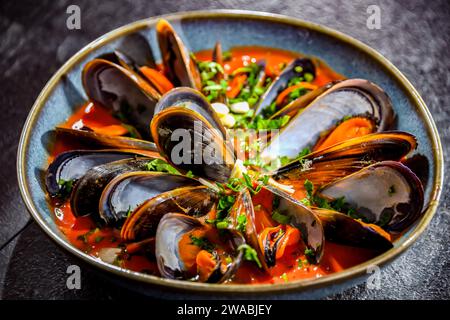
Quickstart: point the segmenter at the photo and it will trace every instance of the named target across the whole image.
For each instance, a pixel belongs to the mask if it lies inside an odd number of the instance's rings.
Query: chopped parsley
[[[307,155],[311,153],[311,149],[308,147],[306,147],[302,149],[298,155],[296,159],[302,160],[300,159],[302,159]]]
[[[84,234],[78,236],[77,239],[78,240],[84,242],[86,245],[88,242],[89,236],[93,234],[98,231],[100,230],[97,228],[90,230]]]
[[[362,215],[358,214],[358,212],[347,203],[345,197],[343,196],[330,201],[326,199],[314,194],[314,186],[312,182],[306,179],[304,183],[304,186],[307,194],[305,198],[300,201],[305,205],[310,206],[315,206],[319,208],[327,209],[332,210],[346,214],[352,218],[361,220],[367,223],[367,219]]]
[[[314,189],[313,183],[307,179],[304,182],[304,186],[307,193],[307,197],[310,199],[311,199],[313,195]]]
[[[247,77],[246,82],[239,93],[237,97],[229,100],[230,104],[243,101],[247,101],[251,107],[256,104],[260,97],[264,92],[268,86],[271,82],[268,77],[264,82],[264,84],[261,84],[261,79],[260,75],[263,71],[262,67],[256,63],[251,63],[250,65],[236,69],[231,76],[235,76],[239,74],[246,73]]]
[[[243,244],[238,247],[238,250],[243,250],[244,254],[244,259],[248,261],[252,261],[256,263],[260,269],[261,267],[262,269],[262,265],[258,257],[256,250],[247,244]]]
[[[279,210],[274,210],[272,214],[272,219],[277,222],[281,224],[285,225],[289,223],[291,219],[291,217],[283,214],[278,211]]]
[[[212,61],[198,61],[193,53],[191,53],[191,57],[197,65],[201,78],[202,90],[205,94],[208,101],[213,101],[217,99],[221,95],[225,94],[228,86],[227,82],[223,79],[218,82],[216,81],[218,74],[224,74],[223,67],[219,63]]]
[[[74,180],[69,180],[59,179],[57,183],[58,183],[59,189],[57,196],[61,198],[64,198],[68,196],[71,192],[73,188],[74,182]]]
[[[194,178],[194,175],[190,169],[185,175],[186,177],[190,178]]]
[[[301,87],[297,88],[296,88],[290,92],[288,96],[287,103],[289,103],[306,94],[309,91],[305,88]]]
[[[222,220],[224,221],[220,221],[216,222],[216,228],[219,229],[227,229],[230,223],[230,221],[228,220]]]
[[[316,256],[315,258],[315,253],[313,249],[307,248],[306,248],[304,252],[305,255],[308,261],[308,262],[313,263],[314,263]]]
[[[303,76],[306,82],[312,82],[314,79],[314,75],[310,73],[305,73]]]
[[[205,92],[207,100],[211,102],[211,101],[215,101],[218,97],[225,94],[228,87],[228,84],[226,80],[222,79],[219,83],[217,83],[211,80],[206,81],[205,85],[202,90]]]
[[[197,237],[193,235],[190,235],[191,243],[192,244],[198,247],[211,253],[212,252],[215,250],[215,246],[205,237]]]
[[[155,159],[151,161],[150,161],[146,164],[146,168],[148,171],[165,172],[173,174],[181,174],[179,171],[163,160],[161,159]]]
[[[241,232],[244,233],[246,231],[247,219],[246,215],[244,214],[240,214],[237,218],[237,225],[236,229]]]
[[[232,53],[229,51],[223,51],[222,53],[222,57],[223,61],[230,61],[232,58]]]
[[[347,115],[343,117],[341,121],[342,122],[346,121],[354,117],[351,115]]]
[[[274,100],[271,104],[262,110],[262,113],[265,118],[269,118],[270,117],[277,112],[277,108],[276,103]]]
[[[242,190],[243,188],[247,188],[250,192],[250,193],[254,195],[258,193],[262,189],[263,185],[267,185],[269,178],[270,177],[266,175],[257,179],[258,183],[259,182],[255,188],[253,184],[252,180],[248,174],[244,173],[243,174],[243,178],[234,178],[230,179],[226,186],[233,191],[238,192]]]
[[[307,260],[304,260],[300,258],[297,260],[297,264],[298,268],[302,269],[308,262]]]
[[[279,129],[283,127],[289,122],[291,116],[285,115],[275,119],[266,119],[262,116],[261,115],[257,115],[252,122],[247,124],[247,128],[260,130],[264,130]]]
[[[130,205],[127,211],[126,216],[127,217],[129,217],[131,214],[133,210],[132,211],[131,207]]]

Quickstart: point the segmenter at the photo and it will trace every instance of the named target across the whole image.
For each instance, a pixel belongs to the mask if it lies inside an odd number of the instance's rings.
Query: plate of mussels
[[[31,110],[21,136],[17,168],[22,196],[30,212],[41,228],[61,247],[107,274],[116,276],[124,283],[138,282],[142,287],[215,294],[269,294],[292,292],[312,297],[364,279],[371,267],[385,265],[410,246],[426,228],[436,209],[442,185],[442,151],[437,130],[429,111],[414,87],[386,58],[359,41],[326,27],[284,16],[246,11],[219,10],[181,13],[141,20],[112,31],[91,43],[68,60],[46,85]]]

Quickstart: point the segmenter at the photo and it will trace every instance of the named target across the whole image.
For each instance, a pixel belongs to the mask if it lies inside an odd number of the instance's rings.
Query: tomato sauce
[[[276,265],[266,272],[256,267],[254,263],[245,261],[239,269],[231,283],[255,284],[262,283],[281,283],[293,280],[317,278],[329,274],[343,270],[363,262],[374,257],[377,253],[367,249],[345,246],[329,242],[325,242],[325,252],[322,260],[319,265],[310,264],[303,253],[305,248],[301,241],[297,244],[287,246],[282,257],[278,259]],[[70,208],[70,204],[68,202],[61,204],[52,204],[55,220],[60,230],[75,247],[95,257],[100,257],[103,249],[123,248],[127,245],[120,240],[120,230],[107,227],[99,229],[90,217],[75,217]],[[270,76],[275,76],[279,74],[284,66],[301,55],[295,53],[278,49],[259,47],[236,47],[231,50],[231,59],[224,62],[224,70],[227,75],[239,68],[262,59],[266,59],[266,73]],[[117,135],[124,134],[126,130],[121,123],[102,107],[90,102],[82,106],[61,126],[66,127],[86,126],[95,131]],[[119,256],[113,261],[109,262],[131,270],[158,275],[158,270],[155,261],[138,252]],[[262,191],[253,199],[257,224],[257,230],[261,231],[264,227],[273,227],[278,225],[271,217],[272,199],[270,193]],[[317,67],[317,74],[312,84],[321,86],[331,81],[343,79],[344,77],[336,73],[318,59],[313,59]],[[89,149],[89,146],[83,145],[76,141],[70,141],[58,136],[49,159],[49,163],[61,152],[74,149]],[[212,50],[206,50],[195,53],[198,60],[209,61],[212,57]],[[301,185],[295,185],[294,197],[301,199],[305,197],[305,191]],[[191,248],[193,250],[183,250],[186,260],[196,259],[193,254],[200,250]],[[181,245],[188,249],[192,246],[184,241]]]

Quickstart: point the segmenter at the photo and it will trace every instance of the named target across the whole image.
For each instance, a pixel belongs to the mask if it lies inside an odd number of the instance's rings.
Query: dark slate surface
[[[15,157],[20,131],[29,109],[45,83],[63,62],[82,47],[107,31],[138,19],[160,14],[186,10],[222,8],[247,9],[281,13],[323,24],[348,34],[370,45],[391,60],[410,80],[423,96],[437,122],[446,155],[449,151],[450,133],[449,129],[450,111],[450,66],[448,58],[450,47],[450,4],[447,0],[437,1],[400,1],[396,2],[374,1],[326,1],[274,0],[246,1],[230,0],[186,1],[176,0],[154,1],[125,1],[118,3],[90,1],[57,1],[5,0],[0,3],[0,99],[2,134],[0,138],[0,260],[0,298],[77,299],[100,299],[137,298],[139,295],[112,284],[87,267],[82,266],[82,290],[70,290],[66,288],[67,266],[78,262],[51,242],[30,219],[20,197],[15,174]],[[327,298],[332,299],[423,299],[450,298],[450,198],[446,191],[449,184],[445,180],[443,197],[437,213],[424,235],[403,255],[383,271],[380,290],[368,290],[363,284]],[[82,15],[82,30],[70,31],[65,27],[66,9],[69,4],[79,4]],[[366,26],[367,8],[372,3],[381,7],[381,30],[369,30]]]

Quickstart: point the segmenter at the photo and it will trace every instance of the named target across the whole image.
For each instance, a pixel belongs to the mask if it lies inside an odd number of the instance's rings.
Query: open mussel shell
[[[98,206],[100,217],[108,223],[113,223],[122,220],[138,206],[147,200],[155,197],[165,192],[178,188],[188,186],[198,186],[200,183],[194,179],[179,175],[157,172],[144,172],[139,171],[135,172],[128,172],[118,175],[105,186],[98,202]]]
[[[99,59],[104,59],[123,66],[124,67],[137,71],[142,66],[147,66],[154,69],[157,68],[152,50],[146,38],[141,33],[133,33],[123,37],[120,43],[114,51],[105,53],[97,57]]]
[[[141,34],[137,33],[131,33],[133,34],[126,35],[118,46],[117,51],[122,52],[128,57],[138,66],[147,66],[151,68],[156,69],[157,68],[152,50],[146,37]]]
[[[249,190],[245,188],[238,194],[235,202],[229,212],[229,218],[230,222],[227,228],[237,231],[238,224],[238,218],[242,215],[246,216],[246,221],[245,230],[240,232],[244,233],[243,234],[246,241],[251,247],[255,249],[258,255],[258,258],[262,265],[263,269],[268,270],[268,267],[263,250],[259,247],[258,236],[256,229],[254,208],[252,202],[251,196]]]
[[[101,59],[107,60],[128,70],[140,76],[142,80],[145,80],[151,88],[155,90],[160,94],[165,93],[164,88],[161,87],[160,83],[155,82],[156,80],[148,77],[142,70],[143,67],[147,68],[152,69],[156,72],[158,70],[156,66],[151,67],[145,64],[143,65],[139,63],[132,58],[124,51],[117,49],[112,52],[108,52],[96,58]]]
[[[261,114],[276,98],[280,92],[284,90],[287,86],[289,81],[294,77],[302,77],[305,73],[309,73],[315,76],[315,66],[311,59],[305,58],[297,58],[287,65],[280,75],[276,78],[265,92],[260,98],[255,108],[255,115]]]
[[[140,150],[138,152],[147,156],[151,156],[158,157],[158,151],[154,142],[123,136],[116,136],[99,133],[93,131],[81,130],[63,127],[56,127],[56,133],[63,136],[74,140],[75,141],[80,141],[98,146],[99,146],[117,149],[127,149]]]
[[[328,200],[333,200],[344,197],[347,206],[355,212],[354,215],[361,218],[364,222],[376,224],[389,231],[402,231],[416,221],[421,214],[424,201],[424,194],[422,184],[415,174],[408,168],[399,162],[391,161],[384,161],[372,165],[343,178],[326,185],[317,191],[317,195]]]
[[[221,132],[201,114],[186,107],[180,106],[169,107],[156,114],[151,123],[151,132],[155,142],[162,155],[173,165],[178,169],[185,172],[190,171],[196,176],[219,182],[226,182],[230,178],[235,162],[235,156],[228,143],[224,140]]]
[[[266,186],[266,188],[274,194],[274,196],[278,198],[278,207],[272,209],[277,210],[282,214],[291,218],[288,224],[300,230],[302,239],[308,249],[309,249],[313,252],[307,258],[313,263],[319,263],[323,255],[325,238],[324,237],[324,231],[321,223],[317,216],[308,208],[285,192],[271,186]]]
[[[312,102],[319,96],[333,86],[334,82],[325,85],[320,87],[314,90],[308,92],[296,99],[289,103],[285,106],[272,115],[271,114],[270,119],[275,119],[287,115],[293,117],[301,110],[308,106]]]
[[[137,207],[127,218],[121,230],[121,238],[127,241],[139,241],[155,235],[158,224],[161,219],[166,213],[179,211],[191,216],[200,217],[205,215],[210,212],[217,199],[217,193],[211,189],[205,186],[196,186],[180,187],[160,194],[147,200]]]
[[[156,114],[170,107],[176,106],[180,106],[198,113],[204,117],[213,127],[219,130],[223,137],[226,137],[226,130],[215,111],[205,97],[198,91],[188,87],[179,87],[171,90],[162,96],[155,108],[155,114]]]
[[[263,159],[272,159],[284,156],[290,158],[294,158],[305,148],[313,148],[322,136],[328,133],[340,123],[344,119],[350,117],[365,117],[373,121],[376,132],[384,131],[390,128],[394,117],[391,101],[384,91],[376,85],[366,80],[360,79],[351,79],[338,82],[316,98],[305,108],[291,119],[288,124],[284,127],[279,132],[264,149],[261,154]]]
[[[327,240],[347,245],[372,249],[379,251],[385,251],[393,247],[390,235],[377,225],[369,224],[363,222],[352,218],[345,214],[331,210],[326,209],[312,208],[312,210],[320,219],[325,232],[325,236]]]
[[[81,216],[91,215],[95,218],[98,217],[99,200],[104,189],[109,182],[119,175],[127,172],[140,171],[144,171],[147,169],[147,165],[153,158],[131,158],[129,159],[120,160],[96,166],[87,171],[82,178],[80,178],[73,189],[70,202],[71,208],[74,215],[78,217]],[[108,223],[116,221],[103,221]]]
[[[316,186],[326,184],[355,172],[375,162],[387,160],[393,160],[397,161],[403,158],[409,154],[415,149],[417,145],[415,137],[408,133],[398,131],[396,132],[388,132],[376,133],[356,138],[350,139],[324,149],[317,151],[305,156],[301,161],[296,160],[276,170],[272,174],[276,179],[303,180],[308,179]]]
[[[212,54],[212,61],[217,63],[222,66],[224,65],[223,51],[222,48],[220,41],[217,41],[215,45]],[[219,102],[227,104],[227,98],[225,93],[222,92],[218,94],[218,96],[211,102]],[[214,78],[213,79],[216,83],[220,83],[226,76],[221,72],[217,72]]]
[[[169,79],[174,85],[176,87],[182,86],[194,88],[201,91],[201,80],[200,75],[194,60],[191,58],[188,50],[181,39],[167,20],[160,19],[156,26],[157,37],[162,57],[164,69]]]
[[[90,169],[96,166],[119,160],[128,159],[134,156],[145,155],[136,150],[71,150],[59,154],[52,162],[47,169],[45,182],[48,193],[53,197],[58,195],[62,189],[61,182],[68,181],[74,182],[80,178]]]
[[[216,237],[220,237],[220,244],[210,240],[205,235],[211,227],[203,224],[197,219],[186,215],[175,213],[167,213],[161,220],[158,226],[156,234],[156,244],[155,253],[159,271],[163,277],[171,279],[188,280],[220,283],[232,278],[237,270],[242,260],[243,253],[242,250],[238,250],[239,246],[245,243],[244,239],[239,233],[228,230],[218,235],[214,229],[212,230]],[[206,276],[200,276],[195,263],[195,256],[193,261],[187,261],[186,257],[192,254],[194,248],[183,247],[184,251],[180,249],[180,242],[188,246],[193,246],[191,235],[207,240],[210,245],[208,249],[211,255],[214,256],[215,265]],[[223,259],[225,255],[228,259]]]
[[[82,76],[83,86],[87,94],[90,99],[99,103],[112,111],[115,116],[119,117],[131,125],[135,126],[144,139],[151,139],[148,130],[148,126],[153,116],[155,106],[161,95],[145,80],[136,73],[130,70],[106,60],[100,59],[94,59],[85,65]]]

